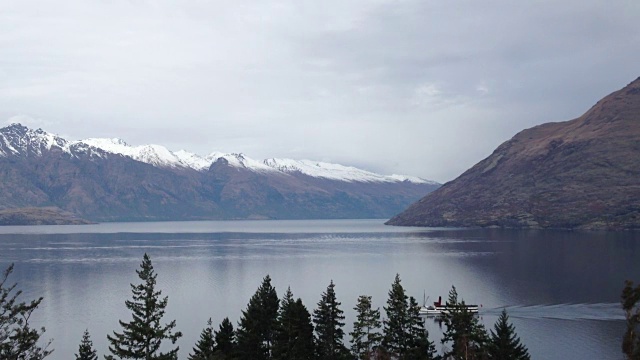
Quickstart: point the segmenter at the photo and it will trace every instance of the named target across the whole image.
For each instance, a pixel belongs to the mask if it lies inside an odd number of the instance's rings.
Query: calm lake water
[[[625,278],[640,281],[640,233],[437,229],[386,227],[381,220],[325,220],[319,221],[246,221],[119,223],[79,226],[0,227],[0,269],[15,262],[15,271],[11,278],[24,291],[22,301],[44,296],[44,301],[35,314],[33,324],[47,327],[45,338],[54,338],[52,359],[70,359],[77,350],[84,329],[88,327],[101,359],[107,350],[106,334],[118,329],[118,319],[131,320],[123,301],[131,298],[130,283],[139,281],[135,273],[145,252],[150,255],[158,276],[158,287],[170,298],[165,320],[177,319],[178,328],[185,334],[179,341],[181,359],[185,360],[210,316],[217,325],[227,315],[235,324],[264,276],[269,273],[280,296],[290,285],[295,297],[301,297],[311,311],[332,278],[336,284],[336,293],[347,318],[346,331],[350,331],[357,296],[363,294],[373,296],[374,305],[383,308],[396,272],[400,274],[404,288],[421,302],[425,293],[432,302],[439,294],[445,298],[453,283],[466,302],[482,304],[480,321],[492,328],[502,308],[506,308],[517,331],[535,359],[622,359],[620,344],[624,328],[624,317],[618,302]],[[438,341],[441,331],[436,323],[427,318],[430,337]]]

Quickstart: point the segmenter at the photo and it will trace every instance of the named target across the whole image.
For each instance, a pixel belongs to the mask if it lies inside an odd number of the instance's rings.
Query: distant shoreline
[[[0,226],[23,226],[46,225],[84,225],[95,224],[97,223],[79,217],[69,212],[53,207],[38,208],[32,207],[30,208],[21,208],[0,210]]]

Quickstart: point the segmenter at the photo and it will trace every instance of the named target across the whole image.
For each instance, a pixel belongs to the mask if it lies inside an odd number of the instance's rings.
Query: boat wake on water
[[[546,319],[569,320],[598,320],[602,321],[625,320],[624,313],[619,303],[566,303],[562,304],[521,305],[490,308],[488,307],[481,308],[479,314],[482,316],[499,316],[503,309],[505,308],[510,318],[531,319]]]

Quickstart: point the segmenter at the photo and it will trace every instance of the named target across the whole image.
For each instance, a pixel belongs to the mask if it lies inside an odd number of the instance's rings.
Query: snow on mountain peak
[[[210,166],[211,162],[204,158],[203,158],[196,154],[184,150],[180,150],[174,153],[174,154],[184,166],[191,168],[198,171],[203,171],[207,170]]]
[[[117,138],[91,138],[79,141],[111,153],[126,155],[131,151],[131,147],[124,140]]]
[[[387,177],[392,178],[400,182],[403,182],[407,181],[408,182],[422,184],[439,185],[439,183],[434,181],[430,180],[423,179],[419,177],[403,175],[393,174]]]
[[[181,159],[176,155],[163,146],[150,144],[149,145],[131,146],[121,139],[115,138],[91,138],[84,140],[78,141],[89,145],[113,154],[117,154],[129,157],[135,160],[150,164],[155,166],[166,167],[191,167],[182,163]]]
[[[163,146],[157,145],[145,145],[134,148],[139,151],[136,160],[137,160],[157,166],[166,167],[178,167],[176,166],[186,167],[180,160],[176,155]]]
[[[230,166],[240,168],[245,168],[253,171],[262,172],[273,172],[278,170],[261,162],[247,157],[242,153],[226,153],[214,152],[210,154],[205,158],[212,164],[221,158],[226,160]]]
[[[150,145],[132,146],[118,138],[91,138],[84,140],[71,142],[39,129],[33,130],[19,124],[13,124],[0,130],[0,156],[31,154],[41,155],[42,151],[49,150],[53,147],[57,147],[73,155],[79,151],[102,157],[106,153],[121,155],[158,167],[176,167],[189,168],[198,171],[207,171],[211,165],[220,159],[224,159],[228,165],[237,168],[243,168],[254,172],[271,173],[275,172],[287,175],[293,175],[297,173],[312,177],[351,182],[408,182],[422,184],[438,184],[435,182],[411,176],[395,175],[385,176],[350,166],[307,160],[299,160],[272,158],[261,161],[254,160],[241,153],[233,153],[213,152],[204,157],[184,150],[173,152],[161,145]]]
[[[40,129],[33,130],[20,124],[15,123],[0,130],[0,153],[5,156],[12,155],[30,155],[28,154],[42,155],[42,152],[50,150],[55,147],[65,150],[68,146],[68,142],[64,139]]]
[[[352,182],[399,182],[406,181],[414,183],[430,183],[429,181],[416,177],[411,177],[395,175],[387,176],[378,174],[350,166],[345,166],[337,164],[307,160],[296,160],[272,158],[264,160],[264,164],[285,173],[293,173],[297,172],[308,176],[315,177]]]

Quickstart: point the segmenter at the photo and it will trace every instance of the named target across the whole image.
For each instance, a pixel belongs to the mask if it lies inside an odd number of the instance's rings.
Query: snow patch
[[[258,172],[277,172],[278,170],[271,167],[261,162],[247,157],[241,153],[225,153],[215,152],[210,154],[205,158],[212,164],[221,158],[226,160],[230,166],[239,168],[243,168]]]
[[[138,161],[161,167],[190,167],[182,163],[180,158],[163,146],[157,145],[153,145],[131,146],[121,139],[115,138],[91,138],[79,141],[80,142],[94,147],[109,153],[126,156]]]
[[[413,183],[421,184],[438,185],[440,183],[430,180],[423,179],[419,177],[402,175],[394,174],[393,174],[388,177],[394,179],[400,182],[405,182],[405,181]]]
[[[46,132],[41,129],[33,130],[19,124],[14,124],[1,129],[2,144],[5,149],[0,151],[3,155],[8,156],[7,151],[14,155],[22,155],[26,156],[34,154],[41,157],[43,150],[51,150],[54,146],[65,150],[69,146],[67,141],[53,134]]]
[[[207,170],[210,166],[211,162],[204,158],[196,154],[188,152],[184,150],[179,150],[173,154],[179,159],[179,161],[187,167],[194,169],[198,171],[203,171]]]
[[[272,158],[264,160],[264,164],[285,173],[290,173],[297,172],[308,176],[350,182],[402,182],[407,181],[413,183],[431,183],[428,181],[417,177],[413,177],[397,175],[386,176],[349,166],[309,160],[297,160]]]
[[[299,160],[272,158],[260,161],[252,159],[241,153],[233,153],[213,152],[204,157],[184,150],[173,152],[163,146],[153,144],[137,146],[131,146],[121,139],[117,138],[90,138],[85,140],[70,142],[55,135],[39,129],[33,130],[17,124],[0,129],[0,156],[8,156],[14,154],[25,154],[34,153],[41,156],[43,150],[50,150],[54,147],[58,147],[73,156],[80,154],[87,154],[93,157],[104,157],[108,154],[114,154],[123,156],[158,167],[187,168],[202,172],[207,171],[211,165],[220,159],[225,159],[229,166],[261,173],[280,173],[284,175],[291,175],[297,172],[311,177],[350,182],[376,182],[389,183],[408,182],[418,184],[426,184],[437,185],[439,183],[417,177],[400,175],[382,175],[350,166],[307,160]]]

